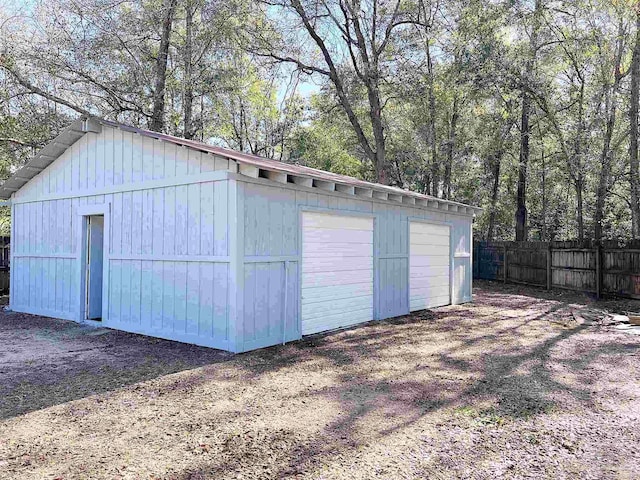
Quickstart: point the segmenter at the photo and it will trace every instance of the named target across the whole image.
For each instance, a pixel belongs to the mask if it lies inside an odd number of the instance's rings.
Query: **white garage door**
[[[367,218],[319,213],[304,213],[302,221],[302,331],[305,335],[365,322],[373,319],[373,218]]]
[[[414,311],[439,306],[450,304],[450,230],[448,226],[418,222],[410,222],[410,310]]]

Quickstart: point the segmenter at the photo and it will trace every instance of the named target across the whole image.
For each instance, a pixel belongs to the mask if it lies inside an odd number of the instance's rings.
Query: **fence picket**
[[[474,242],[474,256],[476,263],[474,270],[474,278],[496,280],[543,287],[549,289],[556,288],[594,293],[598,298],[602,295],[613,295],[631,298],[640,298],[640,241],[626,242],[607,241],[597,244],[589,240],[580,241],[546,242]]]

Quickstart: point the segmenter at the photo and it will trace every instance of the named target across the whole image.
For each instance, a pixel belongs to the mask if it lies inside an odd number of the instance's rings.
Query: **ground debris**
[[[630,323],[629,316],[624,314],[607,312],[607,311],[590,308],[575,310],[572,313],[575,320],[579,323],[586,325],[592,325],[605,328],[611,328],[624,333],[635,335],[640,335],[640,326]]]

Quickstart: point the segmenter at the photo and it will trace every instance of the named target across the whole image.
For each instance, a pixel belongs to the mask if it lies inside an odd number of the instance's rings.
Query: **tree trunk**
[[[429,120],[427,132],[427,142],[430,153],[430,163],[432,187],[431,191],[432,195],[437,197],[439,193],[440,175],[437,157],[436,115],[436,102],[434,88],[434,78],[433,65],[428,37],[427,36],[426,48],[426,52],[428,76],[428,104]]]
[[[604,216],[604,208],[609,185],[613,154],[611,147],[611,142],[616,122],[617,104],[617,97],[623,75],[621,71],[622,60],[624,45],[624,25],[620,20],[614,69],[614,81],[607,95],[606,107],[607,121],[604,134],[603,145],[601,156],[601,167],[596,194],[596,207],[594,217],[594,239],[599,242],[602,238],[602,223]]]
[[[491,205],[489,215],[489,220],[487,236],[487,240],[490,241],[494,240],[497,209],[497,202],[499,194],[499,185],[502,153],[498,152],[494,157],[493,162],[493,181],[491,199]]]
[[[444,198],[450,199],[451,195],[451,176],[456,142],[457,124],[459,115],[458,108],[458,97],[454,94],[452,113],[449,126],[449,137],[447,145],[447,161],[445,166],[443,190]]]
[[[153,110],[149,128],[154,131],[162,132],[164,128],[165,95],[166,81],[166,74],[168,59],[168,54],[174,14],[177,0],[164,0],[163,7],[162,31],[158,54],[156,61],[155,74],[155,85],[153,95]]]
[[[185,42],[184,61],[185,65],[184,90],[184,138],[188,139],[192,139],[195,133],[193,126],[193,101],[194,97],[193,90],[193,57],[193,20],[194,8],[191,0],[187,0],[185,7]]]
[[[375,153],[374,166],[377,179],[377,182],[384,185],[388,184],[386,168],[386,149],[384,131],[384,127],[382,119],[382,108],[379,91],[376,78],[369,78],[367,85],[368,98],[370,107],[370,116],[375,144]]]
[[[516,241],[526,241],[528,236],[527,225],[526,189],[527,177],[527,171],[530,153],[530,139],[532,130],[530,125],[531,99],[527,91],[528,85],[522,89],[521,139],[520,144],[517,201],[515,217],[516,227]],[[533,15],[533,24],[529,47],[529,58],[527,58],[525,75],[531,75],[534,69],[537,52],[537,41],[540,15],[542,14],[543,0],[536,0]]]
[[[541,141],[541,158],[542,168],[541,175],[542,197],[541,201],[542,205],[542,225],[541,240],[545,242],[548,238],[547,219],[548,204],[547,191],[547,180],[546,163],[546,159],[544,147],[543,143]]]
[[[527,241],[527,219],[526,196],[527,167],[528,165],[530,150],[529,142],[531,133],[530,121],[530,98],[527,93],[523,93],[522,100],[521,125],[521,134],[519,164],[517,190],[517,205],[515,217],[516,223],[516,241]]]
[[[499,195],[500,176],[501,170],[501,164],[505,151],[505,142],[512,128],[512,123],[510,119],[506,119],[500,130],[498,137],[493,160],[490,164],[491,170],[493,174],[493,182],[491,196],[491,201],[487,239],[490,241],[494,239],[497,213],[497,206]]]
[[[584,185],[584,176],[582,172],[577,172],[576,179],[574,183],[576,192],[577,211],[576,220],[577,218],[578,237],[580,240],[584,239],[584,203],[583,199]]]
[[[611,112],[607,121],[604,140],[603,150],[601,156],[602,167],[600,172],[596,194],[596,206],[594,218],[594,239],[599,242],[602,238],[602,223],[604,215],[604,208],[607,193],[613,153],[610,148],[613,131],[615,124],[615,113],[616,109],[614,97],[610,100],[613,104],[611,108]]]
[[[585,142],[586,127],[584,113],[585,85],[585,79],[583,74],[576,67],[576,73],[580,81],[578,97],[578,115],[577,124],[573,147],[573,159],[567,158],[568,167],[576,192],[576,199],[577,203],[576,216],[579,240],[584,240],[584,219],[583,196],[585,181],[585,172],[583,164],[583,152],[585,148]]]
[[[640,97],[640,1],[636,6],[636,31],[635,42],[632,59],[630,77],[630,106],[629,110],[630,130],[629,162],[630,164],[630,188],[632,223],[632,235],[634,239],[640,237],[640,168],[638,146],[639,129],[638,124],[639,119],[638,116]]]

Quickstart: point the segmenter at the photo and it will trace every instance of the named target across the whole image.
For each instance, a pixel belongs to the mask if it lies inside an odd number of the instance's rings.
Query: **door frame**
[[[78,206],[76,210],[76,216],[78,220],[76,232],[77,246],[78,251],[76,263],[76,276],[79,287],[77,294],[77,321],[88,324],[99,326],[107,326],[109,322],[108,308],[109,276],[111,224],[110,219],[110,203],[104,203],[102,204],[86,205]],[[86,320],[86,253],[88,217],[100,215],[104,217],[103,242],[103,265],[102,288],[102,321]]]
[[[449,228],[449,305],[454,305],[454,283],[453,279],[454,271],[454,242],[452,241],[453,227],[453,223],[449,221],[441,221],[415,217],[408,217],[407,228],[407,252],[408,256],[407,273],[407,298],[409,313],[411,313],[410,297],[411,287],[411,227],[411,223],[416,223],[429,224],[441,226],[445,226]]]

